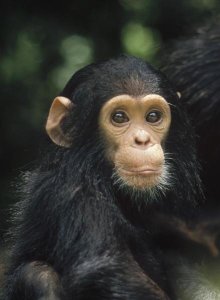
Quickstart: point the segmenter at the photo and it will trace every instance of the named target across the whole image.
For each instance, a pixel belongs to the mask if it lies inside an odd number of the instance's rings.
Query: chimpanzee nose
[[[140,146],[144,146],[148,145],[148,144],[150,140],[150,136],[148,132],[142,129],[141,129],[137,131],[134,139],[136,145]]]

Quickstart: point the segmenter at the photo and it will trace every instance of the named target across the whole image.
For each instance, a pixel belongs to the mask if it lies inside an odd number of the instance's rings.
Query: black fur
[[[200,29],[194,36],[178,42],[170,49],[169,54],[165,60],[165,66],[164,70],[175,85],[177,89],[182,95],[181,99],[186,105],[196,130],[198,137],[198,151],[203,169],[202,178],[205,189],[205,195],[208,200],[206,206],[220,208],[219,204],[220,192],[219,186],[220,152],[220,61],[220,26],[216,24],[211,26]]]
[[[121,55],[119,58],[88,66],[77,72],[70,80],[61,95],[68,97],[74,102],[75,106],[69,117],[62,126],[74,137],[72,147],[68,149],[54,145],[37,169],[27,174],[22,199],[18,204],[15,214],[14,244],[11,256],[12,261],[7,280],[5,300],[27,299],[84,299],[143,299],[152,300],[172,299],[172,294],[160,250],[155,247],[151,238],[154,229],[150,221],[156,211],[161,211],[177,215],[187,215],[190,208],[194,206],[201,193],[194,144],[194,136],[181,103],[165,76],[138,58]],[[171,128],[165,144],[165,151],[168,155],[167,162],[170,166],[172,183],[169,190],[149,202],[141,194],[141,199],[134,199],[118,190],[112,183],[111,177],[112,171],[110,164],[105,160],[104,149],[97,122],[100,109],[105,102],[113,96],[126,93],[135,96],[153,93],[162,95],[169,101],[172,114]]]

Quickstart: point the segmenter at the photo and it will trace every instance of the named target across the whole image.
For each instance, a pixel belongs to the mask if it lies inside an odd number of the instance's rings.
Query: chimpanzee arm
[[[106,253],[105,254],[86,260],[80,265],[71,267],[65,275],[65,279],[62,281],[66,294],[71,295],[70,299],[78,299],[82,300],[93,299],[101,300],[105,299],[120,300],[168,300],[170,299],[160,287],[141,269],[136,261],[125,253],[116,254]]]
[[[13,275],[8,282],[8,286],[6,298],[8,300],[59,300],[64,299],[63,291],[60,280],[58,275],[53,268],[48,265],[41,262],[36,261],[20,265],[13,274]]]
[[[77,267],[71,267],[63,277],[62,283],[57,273],[49,266],[41,262],[33,262],[21,265],[14,273],[8,288],[6,298],[8,300],[55,300],[74,299],[74,297],[81,300],[92,299],[113,299],[159,300],[169,300],[161,288],[145,274],[143,272],[135,261],[128,262],[126,257],[118,257],[104,256],[95,258],[90,261],[86,261]],[[66,298],[62,287],[67,288],[66,294],[72,298]]]

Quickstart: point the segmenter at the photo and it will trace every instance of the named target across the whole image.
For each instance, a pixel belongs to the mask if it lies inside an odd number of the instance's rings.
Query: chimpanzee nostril
[[[143,145],[143,146],[147,145],[150,139],[150,137],[147,131],[143,130],[139,130],[136,134],[134,141],[135,141],[135,144],[139,145]]]

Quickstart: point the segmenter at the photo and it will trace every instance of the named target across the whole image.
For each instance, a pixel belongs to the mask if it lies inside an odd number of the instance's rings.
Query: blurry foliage
[[[122,30],[122,41],[123,47],[126,53],[141,57],[147,60],[152,62],[154,59],[156,55],[156,53],[160,45],[160,36],[157,30],[152,29],[144,26],[139,23],[133,23],[133,22],[125,25]]]
[[[75,72],[79,69],[93,61],[93,48],[92,41],[87,38],[78,35],[74,35],[64,39],[61,43],[60,48],[60,53],[63,59],[63,63],[55,69],[52,75],[54,84],[61,90],[64,86],[68,80],[73,74]]]
[[[168,40],[177,38],[192,29],[194,25],[212,17],[220,12],[219,0],[118,0],[107,1],[93,0],[65,0],[61,2],[44,2],[42,6],[36,5],[40,2],[20,0],[16,2],[11,0],[0,4],[1,17],[0,36],[0,71],[1,95],[0,100],[1,122],[3,135],[0,148],[1,170],[0,184],[1,188],[0,208],[6,207],[10,201],[14,201],[16,197],[11,186],[12,178],[16,177],[20,169],[28,168],[28,163],[37,157],[37,152],[45,138],[44,125],[51,100],[58,94],[72,74],[79,68],[95,60],[107,58],[124,52],[138,56],[157,64],[158,60],[157,53]],[[2,217],[1,221],[6,218]]]
[[[39,68],[39,63],[41,59],[42,54],[39,47],[38,42],[34,41],[30,33],[26,32],[19,32],[19,33],[15,42],[14,49],[9,51],[8,54],[3,57],[1,61],[0,70],[3,75],[3,78],[9,85],[11,81],[20,80],[25,80],[26,77],[36,72]]]

